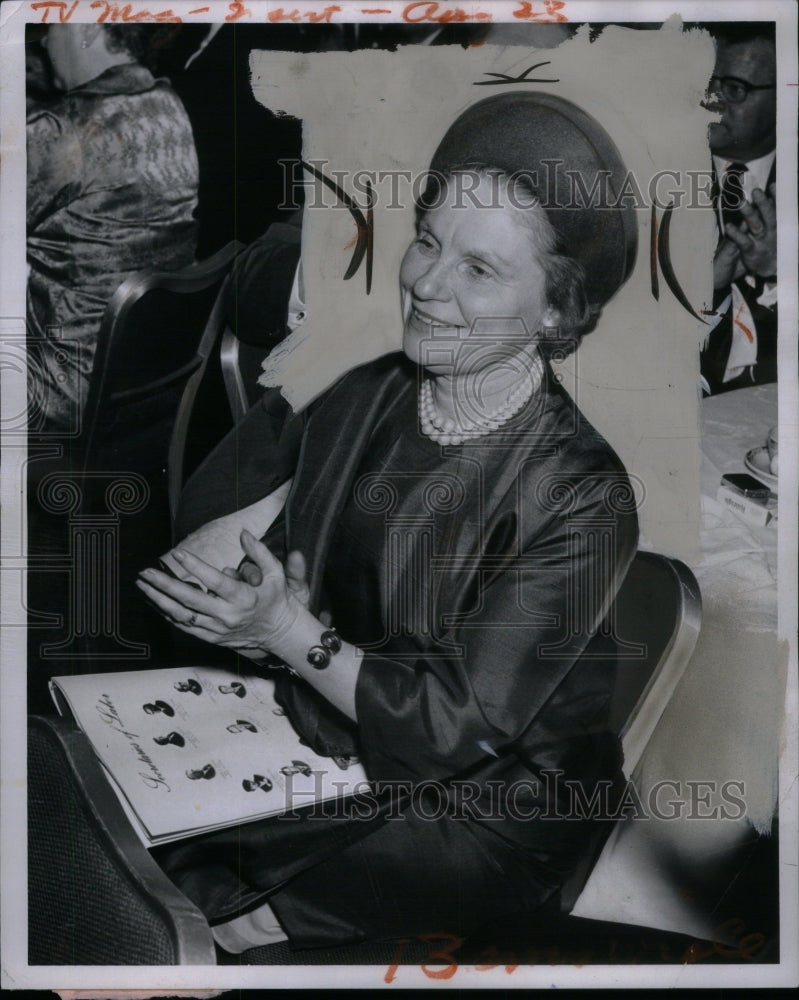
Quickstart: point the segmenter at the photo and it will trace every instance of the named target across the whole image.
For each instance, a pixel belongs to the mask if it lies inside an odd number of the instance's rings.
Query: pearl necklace
[[[516,415],[529,400],[540,384],[542,372],[537,364],[498,408],[489,413],[469,415],[469,425],[464,425],[464,418],[458,426],[453,419],[440,414],[433,398],[431,380],[424,377],[419,392],[419,415],[422,432],[438,445],[455,445],[484,436],[498,429]]]

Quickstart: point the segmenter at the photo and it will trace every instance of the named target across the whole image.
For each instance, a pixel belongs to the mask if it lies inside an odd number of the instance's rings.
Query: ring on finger
[[[195,626],[197,619],[197,614],[193,612],[187,620],[186,624],[189,626]]]

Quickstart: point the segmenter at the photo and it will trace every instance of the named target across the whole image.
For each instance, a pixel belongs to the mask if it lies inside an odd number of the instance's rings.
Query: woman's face
[[[416,235],[401,263],[400,280],[404,326],[404,351],[410,359],[436,374],[466,374],[493,364],[503,352],[515,354],[545,325],[551,326],[557,321],[546,303],[545,274],[533,244],[532,224],[544,225],[540,218],[530,218],[530,213],[543,210],[520,206],[510,198],[505,181],[495,176],[464,174],[465,178],[478,183],[467,193],[455,183],[450,183],[439,207],[432,208],[421,218]]]

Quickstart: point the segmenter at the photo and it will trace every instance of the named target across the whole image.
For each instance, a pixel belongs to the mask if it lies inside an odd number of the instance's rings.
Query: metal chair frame
[[[696,645],[702,623],[702,602],[700,590],[693,573],[683,562],[654,553],[640,552],[634,557],[638,566],[658,566],[671,577],[675,602],[675,624],[671,635],[653,665],[648,678],[632,710],[619,731],[624,755],[624,773],[629,779],[640,760],[645,748],[685,670]]]
[[[250,405],[241,372],[239,360],[240,348],[240,341],[228,324],[225,324],[220,347],[220,358],[226,392],[233,417],[236,422],[244,416]]]
[[[179,271],[140,271],[124,281],[109,300],[100,329],[94,370],[84,413],[84,431],[81,437],[84,470],[92,468],[95,461],[98,438],[106,410],[115,404],[134,402],[197,373],[207,361],[213,343],[208,324],[190,361],[159,379],[122,390],[116,390],[109,384],[111,363],[133,308],[149,293],[158,289],[189,294],[203,290],[217,282],[229,270],[242,247],[240,243],[232,242],[204,261],[192,265]]]
[[[219,343],[222,375],[231,415],[232,427],[246,411],[234,408],[228,383],[230,376],[224,353],[225,338],[229,332],[226,320],[226,305],[232,278],[229,273],[224,280],[214,303],[197,351],[201,361],[187,382],[178,410],[170,442],[167,463],[167,485],[171,520],[174,524],[180,494],[185,480],[185,453],[189,430],[199,389],[205,375],[209,360],[215,347]]]

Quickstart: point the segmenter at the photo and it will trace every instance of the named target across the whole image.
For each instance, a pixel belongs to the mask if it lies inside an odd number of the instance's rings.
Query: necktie
[[[737,162],[732,162],[727,167],[722,179],[720,198],[722,221],[725,228],[730,223],[736,226],[740,226],[743,218],[740,209],[745,199],[743,190],[742,177],[747,169],[745,164]]]

